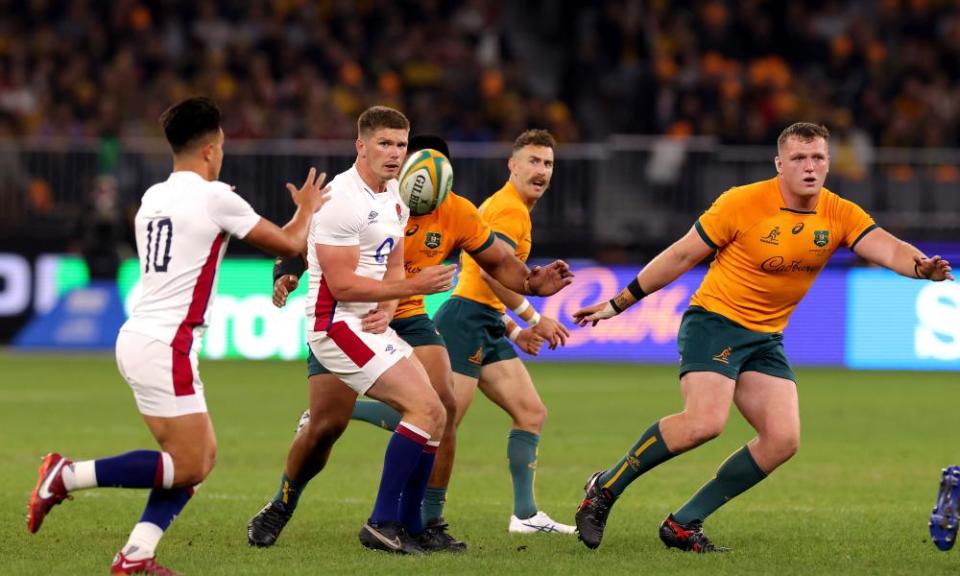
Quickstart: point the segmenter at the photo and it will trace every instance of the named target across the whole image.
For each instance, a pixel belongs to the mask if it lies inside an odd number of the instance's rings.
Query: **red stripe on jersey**
[[[321,273],[320,284],[318,290],[316,303],[314,312],[315,316],[314,331],[327,331],[331,328],[337,302],[334,298],[325,277]]]
[[[328,335],[334,342],[347,356],[355,364],[361,368],[375,356],[374,352],[355,334],[345,322],[340,321],[332,324],[327,331]]]
[[[220,250],[227,235],[221,231],[214,240],[206,260],[202,267],[193,291],[192,297],[186,316],[178,328],[171,346],[174,350],[173,357],[173,366],[174,388],[177,396],[194,394],[193,381],[193,373],[189,355],[193,344],[193,332],[196,326],[202,324],[210,298],[219,258]]]

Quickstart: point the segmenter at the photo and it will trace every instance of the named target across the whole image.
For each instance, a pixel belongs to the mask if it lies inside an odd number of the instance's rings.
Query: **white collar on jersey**
[[[178,170],[170,173],[169,180],[175,177],[179,178],[198,179],[204,182],[209,182],[202,176],[198,173],[194,171],[190,170]]]
[[[350,177],[354,179],[361,189],[371,196],[371,198],[376,199],[382,194],[390,190],[385,186],[384,192],[380,193],[375,192],[363,179],[360,175],[356,165],[356,162],[348,171]]]

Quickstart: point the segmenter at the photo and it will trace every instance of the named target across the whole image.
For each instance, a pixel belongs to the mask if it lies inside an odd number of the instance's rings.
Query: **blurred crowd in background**
[[[562,141],[601,141],[612,133],[712,135],[729,144],[767,144],[787,123],[800,118],[825,123],[837,132],[851,131],[874,146],[960,146],[960,7],[957,2],[932,0],[801,1],[797,0],[607,1],[531,0],[318,0],[234,1],[127,0],[0,0],[0,137],[157,136],[156,116],[170,103],[189,94],[208,93],[224,106],[229,137],[351,139],[357,113],[372,103],[392,104],[408,113],[417,131],[432,131],[460,141],[508,141],[527,126],[546,126]]]
[[[0,0],[0,239],[20,247],[28,237],[50,242],[49,250],[70,246],[108,273],[118,261],[100,247],[130,243],[129,220],[145,187],[169,169],[165,146],[141,153],[138,138],[162,138],[157,118],[168,105],[190,95],[210,95],[222,106],[228,140],[255,140],[244,156],[230,148],[224,174],[263,214],[282,220],[289,206],[268,192],[301,170],[300,164],[322,162],[328,169],[352,159],[350,147],[338,157],[309,145],[294,155],[263,139],[352,141],[358,114],[373,103],[395,106],[410,116],[414,132],[439,134],[454,142],[509,142],[528,127],[545,127],[562,143],[600,142],[600,146],[569,147],[558,166],[550,198],[538,205],[538,244],[547,255],[593,257],[601,250],[592,230],[620,228],[624,245],[659,248],[675,231],[663,225],[665,213],[686,225],[726,186],[772,176],[773,143],[784,126],[799,120],[822,122],[832,130],[830,188],[858,201],[906,237],[953,239],[960,199],[960,2],[941,0],[600,0],[589,2],[566,0]],[[501,183],[503,164],[483,147],[472,147],[472,157],[458,156],[457,190],[478,201]],[[653,221],[609,223],[611,205]],[[655,135],[657,139],[610,138],[620,134]],[[760,145],[764,148],[731,150],[721,145]]]

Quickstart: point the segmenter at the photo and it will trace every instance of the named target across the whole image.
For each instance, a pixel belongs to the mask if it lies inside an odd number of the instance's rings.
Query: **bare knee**
[[[766,434],[761,438],[770,453],[769,458],[779,464],[789,459],[795,455],[799,448],[800,442],[800,436],[798,432],[790,431],[777,431],[775,432]]]
[[[709,441],[719,436],[725,427],[726,419],[725,415],[711,414],[701,414],[703,415],[692,416],[688,415],[688,421],[687,434],[689,442],[694,445],[698,445]]]
[[[215,466],[217,458],[217,450],[215,446],[205,454],[203,461],[202,474],[203,478],[199,481],[201,481],[206,478],[212,471]]]
[[[339,438],[345,430],[349,422],[348,418],[323,414],[319,414],[315,416],[311,416],[310,420],[304,431],[304,440],[307,442],[310,453],[322,452],[330,448]]]
[[[523,406],[521,410],[515,416],[515,426],[520,429],[539,434],[542,430],[547,418],[547,409],[543,402],[538,402]]]
[[[196,450],[185,453],[170,453],[174,464],[174,486],[180,487],[185,486],[191,486],[202,483],[213,469],[216,463],[216,445],[202,450]]]
[[[430,429],[428,431],[433,439],[441,439],[445,428],[448,416],[448,409],[440,399],[441,398],[435,396],[423,405],[424,415]]]

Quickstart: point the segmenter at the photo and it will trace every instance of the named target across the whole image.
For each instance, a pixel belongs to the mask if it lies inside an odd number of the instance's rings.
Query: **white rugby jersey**
[[[399,186],[396,180],[387,181],[386,192],[376,193],[362,179],[354,165],[352,168],[336,176],[331,182],[330,200],[313,216],[308,237],[308,256],[309,288],[306,300],[307,334],[325,332],[336,320],[348,317],[360,318],[378,306],[377,302],[339,302],[334,299],[328,287],[317,259],[315,244],[338,246],[359,246],[359,260],[355,274],[380,281],[385,274],[388,257],[398,243],[403,241],[403,232],[410,212],[399,196]]]
[[[218,181],[211,182],[190,171],[172,172],[167,181],[151,186],[143,196],[135,220],[136,241],[140,264],[141,294],[121,330],[144,334],[171,345],[175,349],[185,353],[197,347],[208,323],[218,267],[226,250],[230,236],[245,237],[261,218],[246,201],[231,190],[230,186]]]

